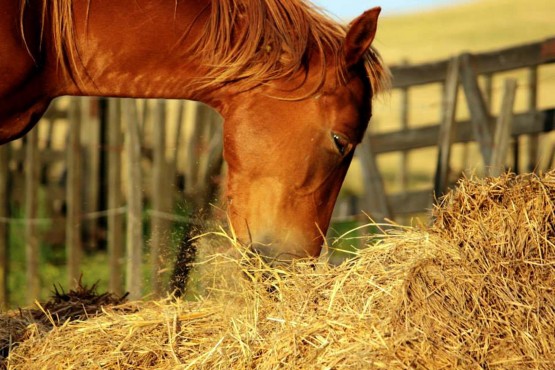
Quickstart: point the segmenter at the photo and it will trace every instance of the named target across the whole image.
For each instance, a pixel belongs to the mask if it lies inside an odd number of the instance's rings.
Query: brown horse
[[[0,0],[0,144],[19,138],[34,126],[54,97],[64,95],[191,99],[204,102],[218,110],[224,119],[224,157],[228,164],[227,201],[231,223],[239,240],[270,256],[318,256],[336,198],[357,144],[361,141],[371,115],[371,98],[388,83],[388,72],[371,45],[375,35],[380,8],[370,9],[344,28],[302,0],[183,0],[179,1],[127,0]]]

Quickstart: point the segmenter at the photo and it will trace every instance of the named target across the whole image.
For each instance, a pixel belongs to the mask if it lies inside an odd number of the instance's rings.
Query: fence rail
[[[371,136],[372,150],[377,154],[411,150],[434,146],[438,145],[438,140],[440,128],[438,124],[434,125],[427,125],[423,127],[414,128],[382,134],[375,134]],[[515,136],[546,133],[555,130],[555,109],[542,110],[542,111],[514,114],[511,129],[511,136]],[[466,143],[476,141],[470,120],[462,120],[454,123],[454,132],[453,143]],[[495,123],[488,123],[492,131],[495,127]]]
[[[484,75],[504,72],[517,69],[533,67],[544,64],[555,63],[555,37],[542,41],[494,51],[471,55],[472,61],[472,65],[476,74]],[[393,88],[413,87],[426,84],[443,82],[446,80],[449,60],[443,60],[443,61],[413,65],[406,65],[392,66],[391,71],[394,77],[393,84]]]
[[[538,137],[555,130],[555,100],[551,107],[541,109],[537,107],[539,86],[538,67],[555,62],[555,38],[495,51],[477,54],[465,53],[453,58],[437,62],[412,65],[405,64],[392,67],[393,89],[401,92],[401,128],[393,132],[371,134],[368,138],[372,152],[377,156],[388,153],[402,152],[405,159],[408,152],[429,147],[439,147],[435,178],[436,188],[413,191],[403,190],[399,193],[389,194],[379,188],[370,185],[366,187],[365,192],[385,199],[386,206],[376,206],[369,208],[370,214],[377,215],[389,214],[393,217],[424,212],[432,207],[435,197],[439,196],[446,187],[446,177],[450,167],[449,151],[454,143],[478,142],[485,166],[496,167],[495,171],[502,170],[508,152],[509,138],[513,140],[513,154],[517,162],[520,155],[519,137],[526,136],[530,139],[528,170],[538,170],[539,145]],[[413,88],[438,83],[443,85],[441,121],[417,127],[408,126],[409,94]],[[516,86],[509,87],[516,82],[509,80],[501,92],[507,96],[497,118],[491,113],[492,93],[492,79],[498,74],[521,69],[528,70],[528,83],[518,89],[526,88],[528,98],[526,111],[515,113],[513,107]],[[468,119],[455,119],[458,89],[464,91],[469,114]],[[497,130],[507,137],[501,147],[494,137]],[[365,169],[370,172],[367,177],[380,178],[380,171]],[[406,178],[406,166],[403,162],[399,167],[404,168],[398,178]],[[478,81],[479,77],[484,79],[482,87]],[[518,172],[518,164],[512,169]]]

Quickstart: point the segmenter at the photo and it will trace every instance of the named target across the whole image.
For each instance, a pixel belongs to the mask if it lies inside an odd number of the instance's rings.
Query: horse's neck
[[[79,58],[75,61],[72,73],[74,84],[68,94],[112,96],[143,98],[174,98],[199,100],[210,103],[210,92],[193,92],[192,85],[203,72],[202,63],[191,54],[190,47],[197,39],[210,12],[209,1],[190,0],[177,2],[159,1],[144,2],[123,0],[113,0],[106,2],[75,1],[74,6],[76,38]]]

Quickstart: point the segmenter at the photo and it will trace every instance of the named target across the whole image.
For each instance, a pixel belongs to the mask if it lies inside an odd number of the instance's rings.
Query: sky
[[[366,10],[378,5],[382,7],[382,15],[391,15],[414,12],[414,11],[425,10],[440,6],[453,4],[456,1],[450,0],[312,0],[313,3],[325,9],[330,13],[340,19],[347,21],[357,16]]]

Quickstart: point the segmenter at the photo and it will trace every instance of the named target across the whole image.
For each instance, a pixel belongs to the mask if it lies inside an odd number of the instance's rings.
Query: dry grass
[[[80,280],[77,288],[66,293],[55,287],[51,299],[45,304],[36,303],[36,308],[17,310],[0,316],[0,370],[9,353],[14,347],[37,334],[48,333],[51,329],[72,321],[89,319],[101,313],[101,308],[105,306],[112,306],[122,304],[126,299],[126,295],[119,297],[109,293],[98,294],[96,283],[90,287],[83,286]]]
[[[239,261],[220,254],[205,262],[208,296],[195,302],[168,299],[151,302],[136,302],[105,309],[103,314],[90,319],[59,323],[49,330],[30,324],[22,342],[11,351],[8,364],[11,369],[55,368],[162,369],[300,368],[304,369],[383,368],[459,368],[464,369],[553,368],[555,364],[555,229],[555,171],[540,178],[534,175],[514,176],[461,181],[457,189],[446,196],[433,212],[434,221],[430,227],[398,229],[372,239],[372,244],[353,259],[337,267],[314,261],[299,261],[288,268],[280,267],[270,268],[257,258],[245,256]]]

